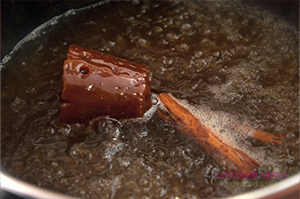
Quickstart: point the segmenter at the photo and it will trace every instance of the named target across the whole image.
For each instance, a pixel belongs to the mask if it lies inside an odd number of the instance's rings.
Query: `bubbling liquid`
[[[273,146],[271,154],[266,154],[266,151],[257,149],[253,150],[253,146],[250,142],[246,142],[245,139],[249,136],[253,136],[255,132],[255,129],[251,128],[248,120],[239,121],[237,115],[233,115],[223,111],[212,111],[209,107],[205,106],[195,105],[196,106],[191,105],[185,100],[179,100],[173,97],[173,99],[195,116],[203,125],[209,129],[216,135],[225,143],[237,149],[248,155],[255,160],[264,167],[272,167],[274,172],[280,172],[280,168],[276,165],[282,164],[284,161],[281,156],[279,156],[280,151],[276,150],[277,146]],[[273,157],[270,161],[265,161],[265,158],[269,155]]]
[[[80,10],[72,10],[47,22],[18,44],[14,51],[2,60],[1,97],[2,108],[1,145],[1,167],[14,176],[47,189],[82,198],[222,198],[253,190],[252,187],[230,187],[230,181],[266,182],[260,175],[255,179],[219,179],[216,175],[220,172],[230,172],[224,165],[213,159],[195,143],[178,131],[173,126],[156,115],[155,111],[160,105],[153,96],[154,107],[142,118],[120,121],[110,118],[97,118],[86,126],[81,124],[67,125],[59,125],[59,110],[62,87],[62,68],[69,45],[76,44],[149,66],[151,73],[151,85],[153,93],[171,93],[209,128],[230,145],[238,148],[260,162],[262,166],[256,169],[256,173],[275,172],[287,172],[287,177],[299,172],[299,36],[295,28],[270,13],[237,1],[152,1],[114,2],[100,3]],[[259,129],[275,134],[284,135],[283,145],[272,145],[239,133],[243,132],[252,134],[248,127]],[[240,126],[239,130],[232,130],[231,125]],[[275,182],[281,179],[271,178],[267,182]]]

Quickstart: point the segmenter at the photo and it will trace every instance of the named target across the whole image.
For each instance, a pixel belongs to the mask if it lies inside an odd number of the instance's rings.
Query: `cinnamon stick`
[[[260,140],[274,144],[275,143],[282,145],[282,142],[279,140],[281,140],[285,137],[284,136],[278,135],[274,135],[267,132],[265,132],[261,130],[255,130],[254,134],[253,135],[249,135]]]
[[[280,135],[274,135],[270,133],[247,126],[242,126],[238,124],[230,124],[227,126],[226,127],[230,129],[238,132],[243,134],[260,140],[264,142],[267,142],[273,144],[277,143],[278,144],[282,145],[282,144],[281,140],[285,138],[284,136]]]
[[[210,155],[229,168],[243,172],[252,172],[254,168],[259,167],[259,163],[254,160],[246,154],[236,148],[232,147],[225,143],[210,130],[205,126],[192,114],[185,108],[176,101],[168,94],[163,93],[158,95],[158,98],[166,109],[168,111],[159,110],[157,113],[164,119],[175,124],[178,129],[183,133],[190,137],[194,137],[197,143]]]

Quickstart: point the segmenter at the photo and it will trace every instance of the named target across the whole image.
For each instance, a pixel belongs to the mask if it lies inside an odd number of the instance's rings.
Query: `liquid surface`
[[[232,187],[229,181],[242,181],[242,179],[218,179],[217,173],[230,171],[212,158],[197,145],[155,114],[149,120],[135,120],[119,121],[102,117],[92,122],[90,126],[76,125],[59,125],[59,110],[62,87],[62,67],[70,44],[77,44],[149,66],[152,74],[151,83],[153,93],[169,92],[189,105],[200,116],[205,116],[206,125],[211,126],[217,134],[237,147],[243,147],[263,165],[255,171],[260,175],[255,179],[247,179],[247,181],[276,182],[277,178],[263,179],[260,173],[273,172],[286,172],[288,177],[299,171],[299,79],[298,34],[295,29],[271,14],[254,7],[248,7],[237,2],[156,2],[112,2],[79,11],[71,11],[51,21],[44,27],[34,32],[10,56],[5,58],[2,70],[2,89],[1,96],[2,110],[1,145],[2,167],[13,175],[42,187],[75,196],[89,198],[176,198],[226,197],[254,189],[250,187]],[[236,132],[224,128],[224,124],[233,122],[240,123],[275,134],[286,136],[282,146],[268,144],[247,136],[242,137]]]

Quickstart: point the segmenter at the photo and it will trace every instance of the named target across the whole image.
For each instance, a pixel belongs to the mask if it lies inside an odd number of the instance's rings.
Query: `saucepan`
[[[28,198],[204,198],[299,198],[299,1],[291,1],[116,1],[3,1],[1,5],[2,30],[1,35],[1,72],[2,76],[1,109],[1,189],[3,193]],[[71,44],[79,45],[148,66],[150,70],[152,108],[141,118],[118,120],[103,116],[86,124],[63,124],[59,121],[61,100],[63,64]],[[221,152],[225,157],[228,150],[240,154],[251,169],[239,170],[243,167],[231,167],[226,164],[227,158],[220,158],[218,150],[209,150],[214,141],[200,137],[201,142],[185,136],[199,128],[212,133],[230,148]],[[191,130],[190,123],[172,116],[172,108],[177,108],[177,102],[194,120],[201,121],[201,127]],[[162,94],[173,100],[169,109],[162,98]],[[169,116],[157,114],[169,112]]]

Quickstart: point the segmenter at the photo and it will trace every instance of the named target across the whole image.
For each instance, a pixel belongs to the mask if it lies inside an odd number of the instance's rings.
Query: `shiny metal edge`
[[[37,198],[50,199],[58,198],[61,199],[72,199],[75,197],[69,196],[52,191],[42,188],[37,186],[18,179],[2,172],[1,173],[1,189],[2,189],[18,196],[23,197]]]
[[[47,21],[43,23],[33,30],[16,44],[12,50],[11,52],[4,56],[2,60],[0,60],[0,72],[4,67],[3,63],[4,64],[5,64],[11,59],[11,55],[17,51],[23,44],[35,38],[31,35],[37,35],[41,33],[44,28],[46,28],[52,25],[52,22],[61,18],[62,17],[70,15],[70,13],[75,12],[79,12],[86,9],[93,8],[97,7],[109,2],[109,0],[103,0],[84,7],[75,9],[71,9],[59,15],[55,16]]]
[[[1,173],[1,188],[4,190],[22,197],[38,198],[49,199],[59,198],[60,199],[75,199],[74,197],[63,194],[57,193],[31,184],[18,179],[2,172]],[[233,199],[249,199],[262,198],[269,197],[275,194],[278,194],[287,190],[294,191],[299,190],[300,180],[300,172],[288,178],[279,182],[274,186],[263,188],[256,190],[243,194],[227,197]]]
[[[299,192],[300,180],[300,173],[298,173],[284,180],[277,182],[276,185],[270,186],[271,187],[262,188],[242,194],[231,197],[228,198],[233,199],[247,199],[252,198],[250,199],[260,198],[264,198],[269,197],[273,195],[278,194],[287,190],[292,191],[296,191],[298,188],[298,192]]]

